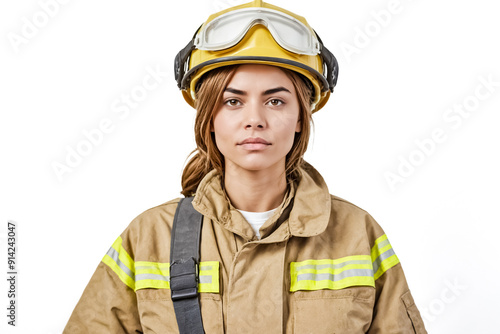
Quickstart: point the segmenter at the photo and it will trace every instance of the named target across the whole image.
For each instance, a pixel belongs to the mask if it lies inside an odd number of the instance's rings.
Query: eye
[[[282,100],[278,99],[272,99],[267,102],[273,106],[279,106],[284,104],[284,102]]]
[[[225,103],[226,105],[234,107],[237,106],[241,105],[241,102],[239,100],[235,99],[229,99],[225,101]]]

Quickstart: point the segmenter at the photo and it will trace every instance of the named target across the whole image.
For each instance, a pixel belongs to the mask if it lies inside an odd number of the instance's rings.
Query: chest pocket
[[[291,262],[290,267],[290,287],[293,316],[293,325],[294,333],[365,333],[370,326],[375,298],[375,283],[371,256],[360,255],[346,257],[339,259],[308,260],[300,262]]]
[[[144,332],[167,333],[177,333],[178,329],[173,304],[171,299],[170,282],[169,263],[160,263],[139,261],[135,263],[135,289],[138,301],[139,312]],[[215,261],[206,261],[199,264],[199,279],[198,290],[200,293],[200,305],[206,333],[222,333],[222,304],[219,292],[219,262]],[[204,321],[208,319],[211,321]]]

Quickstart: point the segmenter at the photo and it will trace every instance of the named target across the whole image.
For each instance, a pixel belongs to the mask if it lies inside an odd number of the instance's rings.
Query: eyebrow
[[[286,88],[281,86],[275,88],[269,89],[263,92],[262,95],[269,95],[274,94],[278,92],[284,91],[285,92],[292,93]],[[246,96],[248,94],[244,91],[240,90],[229,87],[228,86],[225,90],[225,92],[233,93],[234,94]]]
[[[279,87],[267,90],[262,94],[265,95],[270,95],[279,92],[283,91],[285,92],[292,93],[289,90],[284,87],[281,86]]]
[[[239,90],[233,88],[227,87],[224,92],[227,92],[239,95],[243,95],[246,96],[247,94],[246,92]]]

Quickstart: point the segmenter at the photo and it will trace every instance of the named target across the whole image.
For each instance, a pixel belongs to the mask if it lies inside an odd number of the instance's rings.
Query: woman
[[[384,232],[369,214],[343,199],[330,195],[322,176],[302,159],[308,143],[312,113],[323,107],[335,85],[338,68],[335,60],[303,18],[260,0],[212,15],[176,58],[176,78],[186,100],[197,109],[195,128],[197,150],[185,168],[182,179],[183,193],[190,201],[174,200],[148,210],[137,217],[114,243],[99,265],[67,325],[66,333],[247,333],[427,333],[407,285],[401,266]],[[197,237],[188,238],[179,231],[193,222],[194,218],[184,219],[185,212],[202,215],[201,243]],[[191,248],[200,255],[177,258],[177,254]]]

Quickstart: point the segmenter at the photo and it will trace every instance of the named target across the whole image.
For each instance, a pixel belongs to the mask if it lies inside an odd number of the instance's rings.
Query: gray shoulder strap
[[[193,208],[192,203],[193,197],[181,199],[175,213],[171,237],[170,266],[170,284],[171,294],[180,334],[202,334],[204,333],[198,296],[198,285],[199,279],[198,270],[200,255],[199,249],[200,245],[203,216]]]

